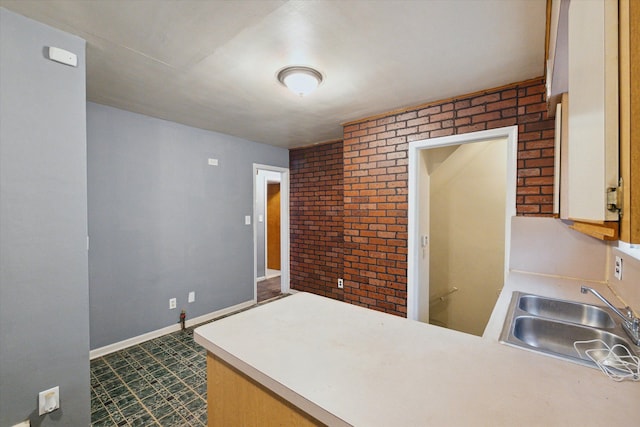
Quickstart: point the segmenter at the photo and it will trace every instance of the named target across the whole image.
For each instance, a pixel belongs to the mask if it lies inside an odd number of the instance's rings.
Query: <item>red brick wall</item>
[[[290,265],[290,285],[293,289],[311,292],[341,300],[343,299],[343,290],[337,288],[337,279],[343,277],[343,155],[342,142],[336,142],[307,148],[290,150],[290,242],[291,246]]]
[[[518,125],[518,180],[516,208],[519,215],[551,215],[553,200],[554,120],[548,119],[543,78],[532,80],[387,114],[344,125],[344,145],[321,146],[291,151],[292,266],[291,271],[293,288],[307,290],[401,316],[406,316],[408,142],[418,140],[514,125]],[[337,172],[343,168],[344,181],[343,205],[336,201],[344,210],[340,220],[329,220],[332,216],[323,214],[324,206],[314,206],[313,196],[317,199],[330,189],[324,184],[315,181],[327,178],[327,182],[338,182]],[[318,226],[337,231],[341,220],[343,225],[344,246],[332,242],[331,246],[322,245],[316,250],[305,245],[322,237]],[[333,279],[342,274],[345,280],[344,294],[338,292]],[[343,165],[334,164],[336,152],[341,152]],[[296,208],[305,213],[294,220]],[[331,162],[325,166],[324,157],[331,157]],[[295,181],[297,173],[303,181]],[[325,153],[335,149],[335,153]]]

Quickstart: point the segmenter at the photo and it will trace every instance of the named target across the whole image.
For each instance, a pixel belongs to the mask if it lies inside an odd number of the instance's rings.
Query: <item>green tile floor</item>
[[[91,361],[91,414],[92,426],[207,426],[206,401],[206,350],[193,341],[193,327],[185,330],[159,337]]]

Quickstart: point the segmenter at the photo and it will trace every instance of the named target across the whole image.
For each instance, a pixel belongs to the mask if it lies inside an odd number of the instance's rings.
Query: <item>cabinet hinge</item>
[[[618,187],[611,187],[607,189],[607,209],[612,212],[618,212],[619,216],[622,217],[623,211],[623,193],[623,182],[622,178],[620,178]]]

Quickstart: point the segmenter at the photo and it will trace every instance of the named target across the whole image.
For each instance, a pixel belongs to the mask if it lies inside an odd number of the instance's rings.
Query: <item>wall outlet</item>
[[[176,309],[177,305],[177,303],[176,298],[171,298],[169,301],[169,309]]]
[[[60,408],[59,399],[59,387],[57,386],[50,389],[43,391],[39,393],[39,415],[43,415],[52,412]]]
[[[343,289],[344,287],[344,283],[342,278],[339,278],[338,281],[338,287],[339,289]]]
[[[614,273],[614,277],[619,280],[621,280],[622,276],[623,264],[622,258],[620,256],[616,256],[615,258]]]
[[[188,295],[188,303],[193,303],[195,300],[195,293],[194,291],[190,291]]]

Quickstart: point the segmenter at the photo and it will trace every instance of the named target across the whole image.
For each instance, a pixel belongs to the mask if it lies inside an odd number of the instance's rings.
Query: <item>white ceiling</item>
[[[277,146],[292,147],[342,138],[342,123],[397,109],[511,83],[543,75],[546,0],[301,1],[297,0],[138,0],[134,1],[32,0],[0,0],[0,6],[87,39],[87,97],[90,101]],[[302,99],[284,88],[276,79],[277,71],[287,65],[309,65],[320,71],[325,79],[317,91]]]

